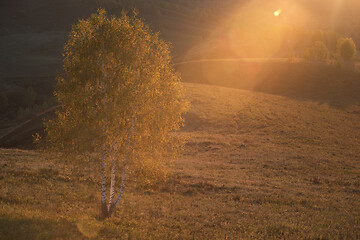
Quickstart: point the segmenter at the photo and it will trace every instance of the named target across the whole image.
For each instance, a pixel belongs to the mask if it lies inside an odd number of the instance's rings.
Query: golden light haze
[[[245,62],[248,59],[259,59],[262,61],[272,60],[278,58],[286,58],[291,54],[295,53],[299,55],[315,32],[337,32],[342,35],[342,30],[337,31],[332,29],[333,23],[340,24],[341,18],[340,17],[345,8],[349,10],[349,6],[359,6],[360,1],[350,0],[317,0],[313,1],[309,0],[271,0],[267,1],[259,0],[251,0],[249,1],[240,3],[235,7],[232,10],[200,44],[193,47],[186,58],[191,59],[243,59]],[[237,68],[233,63],[226,62],[219,72],[203,69],[203,77],[207,79],[211,82],[213,78],[221,75],[225,72],[234,72]],[[256,75],[259,69],[253,69],[249,74]]]
[[[296,31],[311,31],[315,30],[330,31],[337,31],[334,26],[339,25],[343,18],[340,17],[345,8],[350,11],[352,6],[356,6],[360,5],[360,1],[350,0],[318,0],[314,1],[306,0],[272,0],[268,1],[258,0],[252,0],[245,3],[243,1],[233,8],[232,12],[227,15],[227,18],[222,20],[212,31],[201,45],[195,47],[196,52],[201,47],[206,50],[207,54],[196,57],[201,59],[208,58],[245,58],[249,57],[254,58],[268,58],[288,56],[288,53],[292,51],[291,41],[295,39],[300,39],[301,32]],[[345,29],[341,28],[339,34]]]

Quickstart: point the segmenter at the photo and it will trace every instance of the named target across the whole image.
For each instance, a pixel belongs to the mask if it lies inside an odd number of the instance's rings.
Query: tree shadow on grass
[[[77,229],[76,225],[68,221],[64,220],[57,220],[59,221],[49,220],[30,219],[24,218],[14,218],[10,216],[6,215],[4,216],[0,216],[0,233],[1,239],[22,239],[26,240],[33,239],[80,239],[84,237]]]

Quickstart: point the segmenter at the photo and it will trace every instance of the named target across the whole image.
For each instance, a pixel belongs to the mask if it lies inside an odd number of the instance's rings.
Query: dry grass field
[[[0,235],[2,239],[232,239],[360,239],[360,110],[359,106],[351,105],[342,108],[310,100],[300,100],[257,92],[198,84],[185,83],[186,92],[192,107],[186,115],[186,123],[179,133],[188,139],[182,155],[169,166],[170,175],[168,181],[150,189],[138,189],[130,180],[120,206],[113,217],[103,221],[99,220],[100,190],[100,177],[97,170],[98,166],[91,162],[80,162],[55,156],[44,156],[36,151],[15,149],[0,149]]]
[[[315,239],[360,239],[360,54],[351,60],[340,59],[335,46],[340,37],[350,37],[360,46],[360,0],[320,0],[316,1],[260,0],[54,0],[3,0],[0,5],[0,127],[0,239]],[[87,18],[100,7],[105,8],[110,15],[120,16],[122,11],[136,8],[147,25],[163,39],[172,43],[171,53],[176,71],[180,72],[191,107],[185,115],[185,125],[177,134],[187,139],[183,153],[168,166],[169,176],[167,180],[148,188],[140,187],[131,177],[126,184],[125,193],[114,215],[106,220],[100,218],[100,188],[101,180],[99,163],[41,153],[34,149],[31,135],[43,129],[41,118],[52,116],[59,103],[51,97],[54,89],[56,72],[61,72],[63,47],[72,25],[80,19]],[[320,39],[329,49],[327,58],[307,61],[302,58],[305,51]]]

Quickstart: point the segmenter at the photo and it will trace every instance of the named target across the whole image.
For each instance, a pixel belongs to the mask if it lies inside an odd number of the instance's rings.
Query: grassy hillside
[[[309,62],[291,63],[286,59],[280,58],[278,59],[227,59],[216,61],[185,62],[176,66],[181,73],[184,82],[193,82],[223,86],[251,90],[285,96],[298,99],[314,100],[327,103],[338,106],[346,106],[354,104],[360,104],[360,73],[336,68],[334,66],[319,62]]]
[[[183,153],[169,168],[171,174],[168,181],[148,190],[137,189],[133,182],[129,182],[120,207],[113,218],[103,221],[98,220],[100,176],[96,170],[98,166],[92,162],[85,163],[56,156],[42,156],[35,151],[0,149],[0,185],[0,234],[3,239],[82,239],[86,237],[105,239],[275,239],[283,238],[288,239],[360,239],[360,162],[359,140],[360,132],[360,108],[355,106],[339,109],[325,103],[299,100],[242,90],[196,84],[185,84],[187,94],[192,106],[186,117],[186,126],[178,133],[189,138]]]

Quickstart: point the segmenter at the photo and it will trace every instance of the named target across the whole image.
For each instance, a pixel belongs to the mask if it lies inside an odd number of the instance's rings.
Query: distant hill
[[[178,71],[182,73],[182,79],[186,82],[192,82],[250,90],[285,96],[293,98],[326,102],[332,105],[345,106],[356,104],[360,104],[360,73],[336,68],[330,64],[322,62],[309,62],[291,63],[286,59],[220,59],[211,61],[185,62],[177,66]]]
[[[120,1],[106,0],[36,0],[32,1],[20,0],[16,1],[6,0],[0,2],[0,86],[1,92],[7,92],[43,84],[45,80],[47,86],[44,90],[51,93],[53,88],[55,72],[61,70],[63,46],[72,25],[80,19],[87,17],[101,7],[106,9],[108,14],[118,16],[124,11],[131,11],[136,7],[140,15],[153,31],[159,31],[162,38],[172,43],[172,53],[175,58],[182,58],[191,47],[200,43],[205,35],[219,19],[223,18],[234,0],[221,1],[221,5],[218,1],[206,1],[202,0],[192,1],[176,1],[154,0],[150,1],[138,0],[124,0]]]

